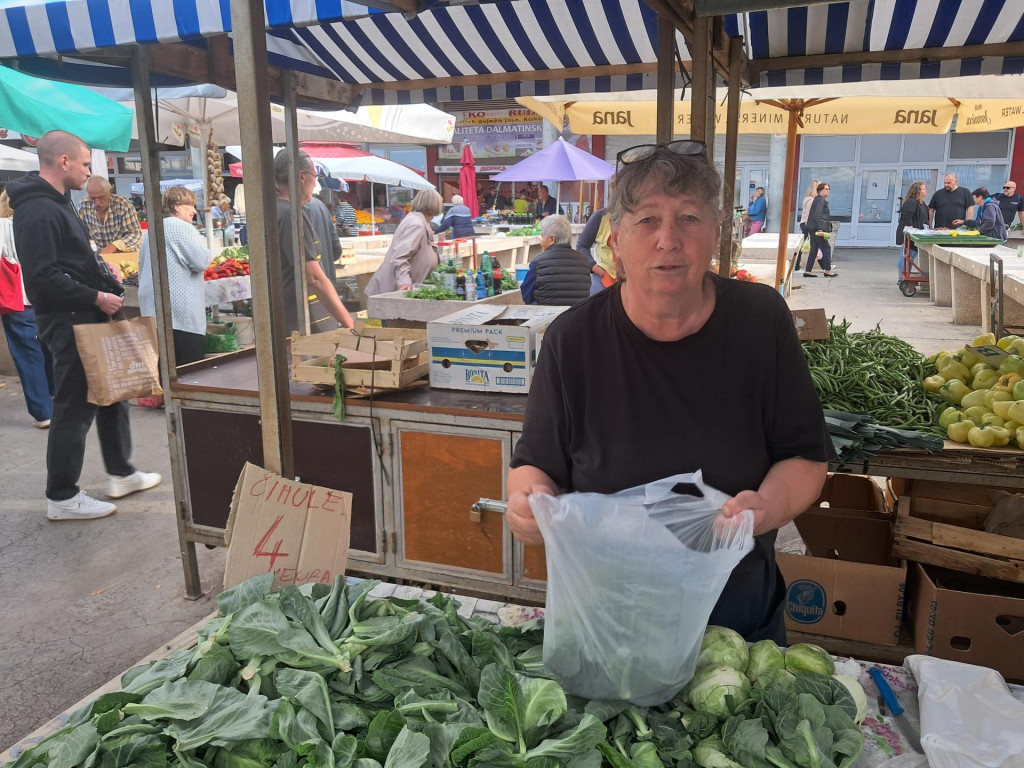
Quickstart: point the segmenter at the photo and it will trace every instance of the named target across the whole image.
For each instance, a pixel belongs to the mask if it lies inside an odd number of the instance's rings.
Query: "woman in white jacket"
[[[25,309],[0,315],[9,349],[21,381],[27,407],[36,428],[45,429],[49,427],[53,411],[53,386],[52,359],[47,348],[37,337],[34,312],[24,288],[23,278],[21,287]],[[7,192],[3,191],[0,195],[0,248],[3,258],[18,265],[13,233],[13,214]]]

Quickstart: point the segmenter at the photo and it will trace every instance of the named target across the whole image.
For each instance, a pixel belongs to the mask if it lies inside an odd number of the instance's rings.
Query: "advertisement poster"
[[[459,113],[451,145],[439,148],[437,173],[451,172],[459,167],[462,147],[468,144],[472,149],[478,172],[485,173],[499,172],[543,148],[543,122],[541,117],[528,109],[515,109],[470,111]]]

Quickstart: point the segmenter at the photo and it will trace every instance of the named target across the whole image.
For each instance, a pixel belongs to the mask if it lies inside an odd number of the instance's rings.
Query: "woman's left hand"
[[[776,521],[780,518],[780,511],[777,506],[772,500],[761,493],[756,491],[744,490],[729,500],[722,506],[722,515],[726,518],[731,518],[738,515],[745,509],[751,509],[754,513],[754,535],[759,535],[770,531],[780,526]]]

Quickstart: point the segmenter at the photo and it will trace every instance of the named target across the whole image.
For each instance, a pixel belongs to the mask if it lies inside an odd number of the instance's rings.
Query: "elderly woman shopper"
[[[183,187],[174,186],[167,189],[163,197],[163,220],[167,275],[171,304],[175,357],[178,366],[204,359],[206,319],[205,292],[203,274],[211,259],[205,242],[192,223],[196,213],[197,198],[193,192]],[[153,253],[150,248],[150,237],[145,237],[142,243],[139,258],[139,299],[140,311],[143,316],[156,316],[152,270]]]
[[[435,232],[440,233],[452,229],[452,237],[457,238],[473,237],[475,233],[470,208],[464,204],[464,198],[460,195],[452,195],[452,206],[445,214],[441,222],[433,228]]]
[[[423,282],[439,263],[434,234],[429,221],[440,213],[444,204],[441,195],[431,188],[417,193],[410,206],[410,211],[399,224],[383,262],[373,275],[366,288],[366,295],[371,296],[401,290],[410,290],[414,284]]]
[[[521,294],[524,304],[570,306],[590,296],[590,268],[586,256],[571,247],[572,228],[567,218],[561,215],[554,215],[543,219],[540,226],[543,252],[530,263],[528,272],[521,285]]]
[[[514,451],[507,480],[509,526],[519,541],[535,545],[543,540],[529,506],[528,495],[570,492],[612,493],[677,474],[702,470],[705,482],[733,496],[722,509],[728,518],[747,508],[754,511],[756,543],[752,552],[735,568],[709,622],[733,628],[749,640],[785,640],[782,608],[785,585],[774,560],[775,531],[809,506],[821,491],[831,450],[820,405],[786,303],[772,287],[721,278],[709,271],[720,233],[720,177],[704,157],[702,142],[679,141],[664,145],[644,145],[620,152],[609,210],[620,281],[555,318],[546,333],[528,399],[522,435]],[[746,351],[742,375],[735,375],[734,344],[741,337]]]
[[[837,273],[832,269],[830,240],[832,231],[832,226],[830,210],[827,200],[830,194],[830,184],[822,182],[817,185],[817,194],[812,203],[808,217],[805,223],[810,240],[810,250],[804,272],[804,277],[817,277],[813,273],[814,257],[817,253],[823,269],[823,274],[827,277],[838,277]]]

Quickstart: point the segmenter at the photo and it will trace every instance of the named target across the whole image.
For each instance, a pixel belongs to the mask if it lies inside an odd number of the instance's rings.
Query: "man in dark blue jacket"
[[[433,227],[434,231],[439,233],[452,229],[452,238],[466,238],[475,236],[475,231],[470,208],[464,204],[464,198],[457,194],[452,196],[452,205],[446,213],[439,224]]]
[[[535,217],[541,219],[561,213],[557,200],[549,195],[549,188],[542,184],[539,188],[539,193],[535,208]]]
[[[55,388],[54,407],[47,447],[47,518],[54,521],[96,519],[114,514],[116,505],[92,498],[78,488],[84,457],[86,438],[94,418],[97,422],[101,453],[109,476],[106,493],[112,499],[154,487],[162,480],[160,474],[137,471],[130,461],[131,439],[127,402],[101,407],[87,402],[88,385],[75,340],[74,325],[105,322],[121,309],[123,290],[91,247],[89,232],[69,201],[68,190],[82,189],[90,176],[91,153],[87,144],[75,135],[62,131],[49,131],[38,140],[39,169],[7,185],[14,216],[15,244],[23,265],[26,290],[35,309],[38,334],[53,355]]]

